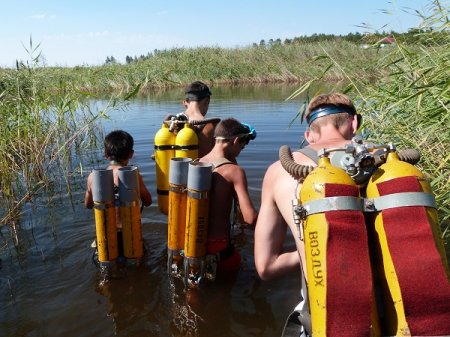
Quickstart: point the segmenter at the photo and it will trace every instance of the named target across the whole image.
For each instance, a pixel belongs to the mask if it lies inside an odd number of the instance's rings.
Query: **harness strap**
[[[281,337],[310,337],[312,331],[311,318],[309,306],[307,285],[303,268],[303,267],[300,263],[301,271],[301,290],[300,294],[302,299],[298,305],[294,309],[288,317],[285,324]]]
[[[212,162],[213,168],[214,169],[215,169],[226,164],[235,164],[235,163],[223,157],[217,159]]]
[[[316,151],[313,149],[308,147],[304,147],[306,148],[303,148],[296,151],[301,153],[313,161],[317,164],[318,164],[318,160],[319,158]]]

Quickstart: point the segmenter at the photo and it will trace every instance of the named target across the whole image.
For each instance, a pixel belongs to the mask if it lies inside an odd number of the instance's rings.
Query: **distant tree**
[[[106,59],[105,64],[107,65],[112,64],[116,64],[117,62],[115,58],[113,57],[115,56],[110,56],[109,58],[109,55]]]
[[[133,58],[132,57],[127,55],[125,59],[127,64],[129,64],[133,62]]]

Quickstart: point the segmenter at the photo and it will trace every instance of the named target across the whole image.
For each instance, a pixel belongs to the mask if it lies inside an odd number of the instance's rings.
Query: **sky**
[[[16,60],[29,61],[30,39],[36,48],[35,57],[40,51],[43,64],[53,66],[101,65],[110,55],[123,64],[127,55],[132,57],[146,54],[155,50],[187,47],[214,46],[229,48],[243,47],[264,41],[290,38],[317,33],[343,35],[353,32],[367,32],[369,26],[371,30],[404,32],[413,27],[418,27],[421,21],[414,11],[426,12],[431,0],[253,0],[213,0],[193,1],[171,0],[130,0],[126,1],[104,0],[0,0],[0,67],[14,67]]]

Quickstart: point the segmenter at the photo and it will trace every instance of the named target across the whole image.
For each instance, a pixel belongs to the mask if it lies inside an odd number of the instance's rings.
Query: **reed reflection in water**
[[[182,89],[132,101],[127,109],[112,113],[111,120],[104,123],[105,132],[120,128],[132,133],[135,141],[135,155],[129,164],[137,165],[154,199],[154,205],[143,210],[142,227],[147,253],[143,264],[139,268],[131,264],[107,280],[93,263],[91,243],[95,236],[93,211],[84,209],[82,202],[86,178],[92,167],[88,167],[79,184],[79,189],[73,195],[74,206],[70,207],[67,200],[54,199],[51,210],[37,206],[37,210],[23,219],[24,232],[28,240],[21,255],[2,250],[0,276],[0,336],[194,336],[280,336],[287,315],[299,299],[299,274],[289,275],[274,281],[261,281],[256,274],[253,257],[253,229],[234,228],[236,245],[242,255],[242,267],[235,284],[205,283],[198,291],[185,290],[180,279],[169,280],[166,268],[167,217],[159,212],[157,205],[155,166],[151,158],[153,151],[153,137],[166,114],[181,112]],[[278,158],[278,149],[283,143],[297,149],[303,131],[297,120],[290,129],[289,124],[301,105],[301,101],[283,101],[296,88],[266,86],[246,88],[212,88],[213,94],[208,116],[224,118],[233,117],[253,125],[257,131],[257,138],[248,145],[237,160],[246,169],[250,194],[255,206],[259,209],[262,178],[268,166]],[[107,164],[103,160],[95,167],[103,167]],[[288,244],[294,246],[292,239]]]

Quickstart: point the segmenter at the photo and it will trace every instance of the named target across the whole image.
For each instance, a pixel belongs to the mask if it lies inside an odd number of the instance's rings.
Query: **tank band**
[[[397,193],[386,195],[371,199],[364,199],[364,212],[371,212],[380,211],[386,209],[402,207],[421,206],[434,208],[438,208],[437,207],[434,195],[429,193],[419,192],[404,192],[400,193]]]
[[[187,196],[194,199],[207,199],[208,197],[208,191],[200,191],[188,190],[187,192]]]
[[[169,187],[169,191],[172,192],[179,193],[181,194],[185,192],[186,188],[186,186],[171,184]]]
[[[157,194],[160,195],[167,195],[170,193],[168,192],[170,191],[166,190],[157,189]]]
[[[111,202],[94,202],[94,209],[103,210],[110,208],[115,207],[114,202],[110,201]]]
[[[170,150],[175,148],[175,146],[173,145],[154,145],[154,149],[157,150]]]
[[[175,145],[173,148],[177,150],[196,150],[198,149],[198,145]]]
[[[329,197],[321,199],[314,200],[307,203],[302,204],[302,206],[308,215],[329,211],[344,210],[348,210],[363,211],[363,203],[361,198],[354,197],[350,196],[341,196],[339,197]]]

